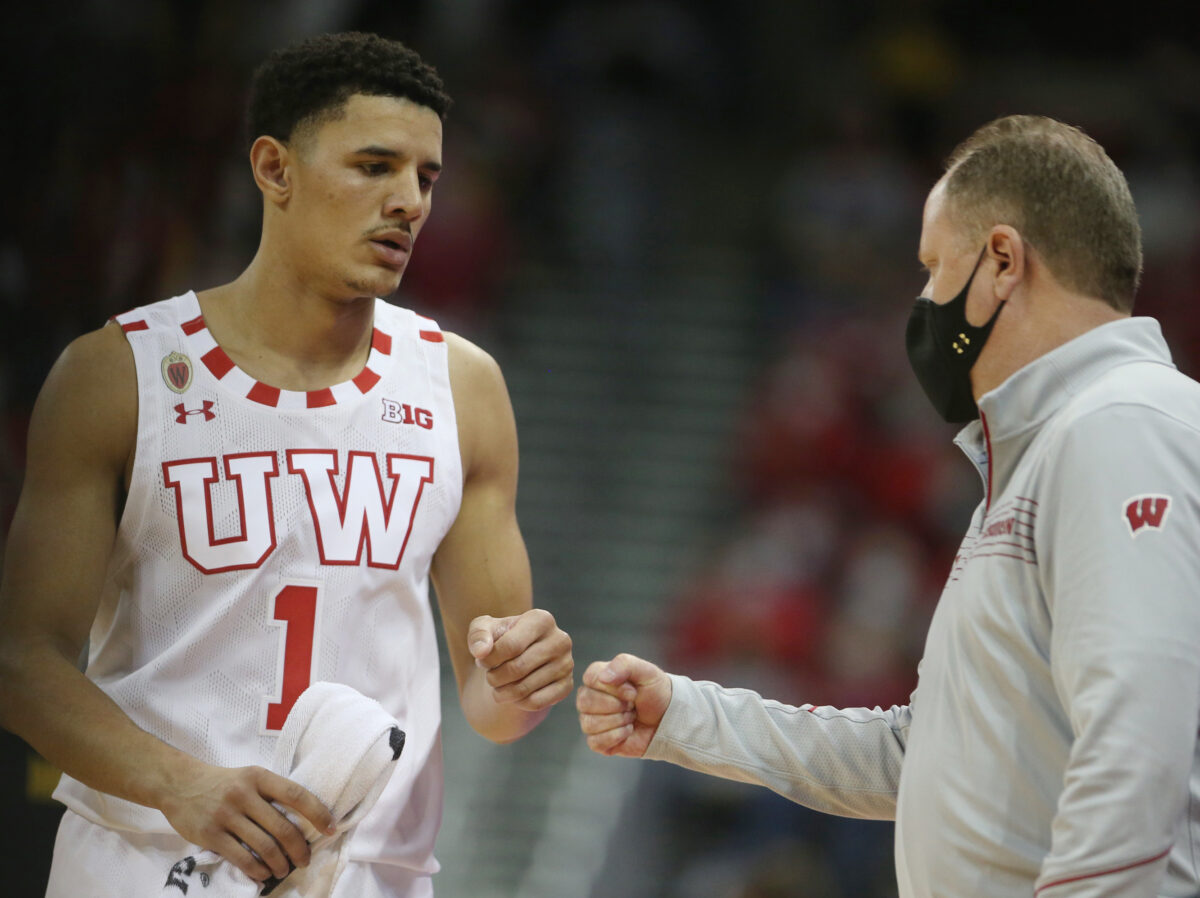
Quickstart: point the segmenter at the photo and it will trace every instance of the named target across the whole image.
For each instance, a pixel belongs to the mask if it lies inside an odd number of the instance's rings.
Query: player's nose
[[[418,179],[414,176],[397,178],[385,201],[384,213],[389,218],[403,218],[411,221],[420,217],[424,209],[422,196]]]

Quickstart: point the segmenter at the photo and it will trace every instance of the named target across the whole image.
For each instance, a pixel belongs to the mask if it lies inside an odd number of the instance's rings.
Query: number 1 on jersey
[[[267,700],[265,728],[268,732],[281,730],[291,709],[301,694],[310,685],[315,658],[315,638],[318,619],[318,586],[289,584],[279,591],[271,600],[271,615],[284,630],[281,662],[279,666],[280,698],[278,702]]]

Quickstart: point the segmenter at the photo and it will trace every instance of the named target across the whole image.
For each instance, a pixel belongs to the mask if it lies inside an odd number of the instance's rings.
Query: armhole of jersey
[[[123,503],[117,526],[117,551],[121,554],[113,557],[118,565],[123,561],[123,547],[136,545],[141,535],[142,526],[148,519],[144,511],[146,504],[154,494],[153,485],[145,482],[149,470],[144,460],[155,456],[156,429],[145,427],[143,381],[146,376],[144,360],[137,344],[135,333],[149,329],[143,309],[137,309],[112,317],[109,321],[121,329],[132,354],[134,363],[134,385],[136,409],[132,457],[128,461],[129,481],[126,485],[122,471]]]
[[[445,390],[445,405],[452,418],[451,425],[448,429],[452,436],[459,477],[459,503],[466,480],[466,474],[457,420],[458,415],[450,372],[450,345],[439,325],[430,319],[413,313],[415,325],[418,331],[418,344],[422,346],[427,363],[427,370],[431,379],[437,378],[436,388]],[[436,385],[431,382],[431,388]]]
[[[454,386],[450,378],[450,341],[445,339],[445,332],[439,323],[408,309],[410,319],[409,328],[425,359],[426,376],[430,379],[430,390],[435,394],[444,394],[444,405],[451,418],[450,437],[454,443],[454,454],[458,469],[458,483],[457,487],[458,505],[462,506],[462,491],[467,487],[467,468],[462,459],[462,442],[458,437],[458,408],[455,404]]]

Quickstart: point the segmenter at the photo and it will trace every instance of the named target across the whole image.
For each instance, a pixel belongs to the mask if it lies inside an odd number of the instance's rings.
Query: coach
[[[785,705],[754,694],[669,674],[630,654],[590,665],[576,700],[589,746],[601,753],[658,759],[731,779],[762,784],[802,804],[831,813],[896,821],[896,865],[900,896],[937,896],[1195,896],[1200,889],[1200,387],[1175,369],[1156,320],[1130,317],[1141,268],[1140,230],[1126,180],[1101,147],[1077,129],[1046,118],[1014,115],[983,126],[957,149],[926,201],[919,253],[930,279],[909,320],[906,345],[916,375],[942,417],[966,424],[956,441],[981,474],[986,492],[962,541],[930,626],[916,689],[908,705],[884,710]]]

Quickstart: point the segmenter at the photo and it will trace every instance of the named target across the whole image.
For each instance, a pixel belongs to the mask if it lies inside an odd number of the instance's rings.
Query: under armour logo
[[[190,885],[196,884],[190,881],[196,870],[197,863],[195,857],[189,856],[175,863],[169,873],[164,888],[177,887],[185,896],[188,892]],[[200,872],[198,878],[199,883],[202,888],[207,888],[212,880],[207,872]]]
[[[1156,494],[1134,496],[1126,502],[1124,508],[1124,515],[1132,537],[1136,536],[1143,528],[1158,530],[1163,529],[1171,501],[1169,496]]]
[[[176,423],[187,423],[188,416],[195,415],[203,415],[205,421],[212,421],[216,416],[212,409],[215,403],[211,400],[203,400],[201,408],[193,409],[187,409],[183,403],[178,404],[174,406],[174,410],[177,414]]]

